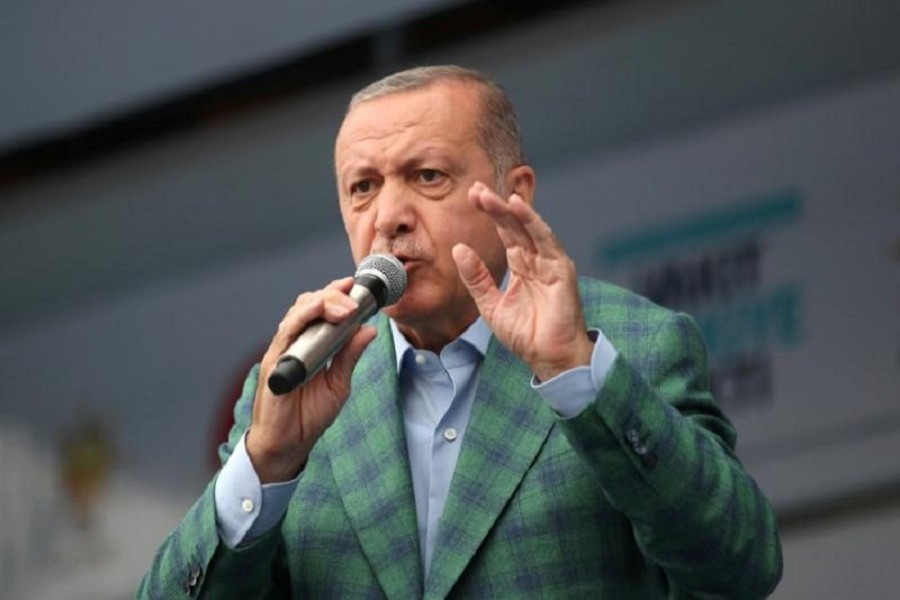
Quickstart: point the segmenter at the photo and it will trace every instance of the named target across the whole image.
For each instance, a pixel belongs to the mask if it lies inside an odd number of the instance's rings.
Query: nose
[[[411,232],[415,228],[417,220],[413,194],[402,186],[386,184],[379,194],[376,207],[375,229],[380,235],[389,239]]]

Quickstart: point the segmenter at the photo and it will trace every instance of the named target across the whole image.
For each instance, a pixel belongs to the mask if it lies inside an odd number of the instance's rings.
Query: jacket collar
[[[361,546],[388,599],[445,598],[476,553],[542,447],[554,422],[552,412],[530,386],[531,370],[493,337],[488,343],[472,411],[441,521],[427,586],[423,585],[414,496],[411,480],[400,400],[395,349],[387,318],[380,315],[375,320],[379,335],[361,358],[352,378],[353,393],[325,437],[335,479],[346,511]]]
[[[379,335],[359,360],[352,379],[352,394],[327,433],[326,445],[336,483],[353,530],[386,596],[393,600],[421,598],[423,594],[422,569],[419,549],[415,505],[400,404],[398,380],[393,346],[386,318],[379,316],[375,322]]]
[[[481,371],[472,412],[441,520],[426,589],[426,598],[443,598],[447,596],[488,535],[545,442],[554,422],[553,412],[530,386],[531,370],[493,337],[489,346]]]

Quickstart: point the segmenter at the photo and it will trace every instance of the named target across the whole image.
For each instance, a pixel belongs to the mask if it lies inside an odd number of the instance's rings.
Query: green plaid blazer
[[[351,398],[313,451],[281,525],[248,546],[233,551],[218,540],[212,483],[164,543],[138,590],[139,598],[388,598],[393,600],[455,598],[597,598],[602,599],[763,598],[781,578],[781,553],[773,510],[733,454],[735,431],[710,397],[704,345],[692,319],[656,306],[634,294],[603,282],[580,280],[588,326],[601,329],[620,353],[596,401],[577,418],[561,420],[530,387],[531,370],[495,340],[491,340],[483,363],[470,422],[447,499],[428,581],[424,581],[393,349],[386,317],[374,318],[380,334],[355,368]],[[249,424],[259,370],[253,368],[235,409],[236,424],[221,452],[223,462]]]

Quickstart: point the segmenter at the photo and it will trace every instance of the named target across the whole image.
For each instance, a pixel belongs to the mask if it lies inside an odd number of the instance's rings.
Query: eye
[[[442,182],[446,176],[444,173],[435,169],[422,169],[417,172],[417,176],[420,181],[427,184],[433,184]]]
[[[373,190],[373,184],[371,180],[360,180],[351,184],[350,189],[351,195],[362,194],[366,194]]]

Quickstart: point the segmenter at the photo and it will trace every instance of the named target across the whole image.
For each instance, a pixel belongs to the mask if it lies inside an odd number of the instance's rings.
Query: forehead
[[[451,143],[459,143],[477,139],[479,114],[481,109],[480,92],[475,85],[462,82],[438,82],[419,89],[393,93],[362,102],[351,109],[344,119],[335,143],[335,158],[338,163],[349,154],[384,152],[397,147],[444,141]]]

